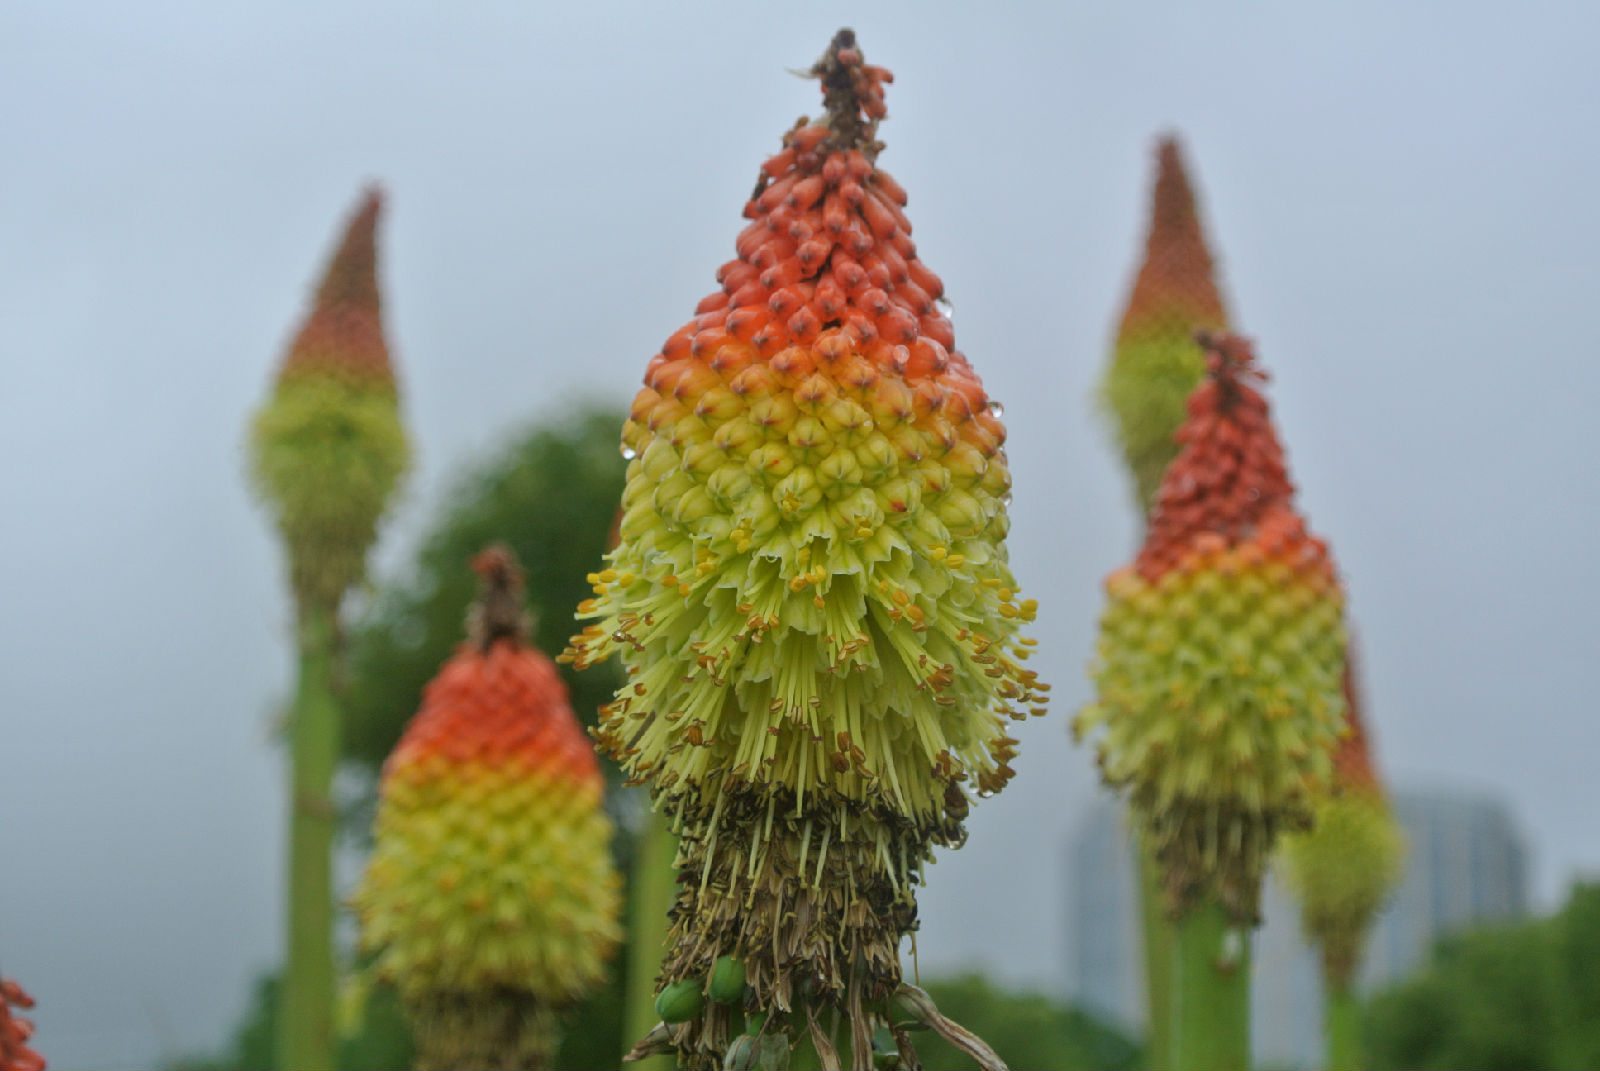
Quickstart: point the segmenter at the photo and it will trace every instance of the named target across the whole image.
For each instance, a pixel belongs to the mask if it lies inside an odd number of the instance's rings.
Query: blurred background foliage
[[[1086,1013],[1038,993],[1003,989],[974,973],[925,984],[941,1010],[986,1039],[1015,1071],[1131,1071],[1141,1066],[1141,1054],[1131,1040]],[[597,1071],[618,1067],[623,1045],[621,1030],[622,989],[619,971],[606,990],[574,1013],[567,1021],[565,1038],[554,1067],[565,1071]],[[386,990],[379,989],[370,996],[359,1026],[341,1040],[338,1065],[342,1071],[393,1071],[410,1066],[411,1049],[408,1031],[397,1000]],[[277,1007],[277,977],[260,979],[251,1006],[232,1041],[220,1056],[172,1064],[167,1071],[264,1071],[273,1067],[274,1018]],[[926,1031],[914,1037],[927,1071],[969,1071],[973,1063]]]
[[[560,653],[574,630],[574,610],[592,592],[584,577],[599,568],[621,495],[625,465],[619,446],[623,414],[606,407],[576,407],[566,417],[535,425],[498,453],[459,476],[407,572],[383,585],[349,636],[349,677],[345,687],[344,757],[348,764],[374,774],[417,709],[422,689],[463,639],[465,613],[477,589],[477,578],[468,567],[468,560],[491,541],[508,542],[525,567],[530,609],[536,617],[534,640],[552,658]],[[586,726],[594,724],[596,707],[609,699],[618,682],[613,666],[578,676],[562,666],[575,713]]]
[[[975,972],[925,984],[942,1013],[966,1027],[988,1042],[1012,1069],[1060,1069],[1066,1071],[1131,1071],[1142,1066],[1140,1049],[1128,1038],[1088,1013],[1040,993],[1004,989]],[[915,1035],[917,1049],[927,1071],[965,1071],[975,1064],[929,1032]]]
[[[1373,1071],[1461,1071],[1590,1071],[1600,1067],[1600,884],[1576,885],[1562,911],[1548,918],[1469,931],[1440,942],[1431,966],[1407,981],[1376,994],[1367,1007],[1367,1045]]]

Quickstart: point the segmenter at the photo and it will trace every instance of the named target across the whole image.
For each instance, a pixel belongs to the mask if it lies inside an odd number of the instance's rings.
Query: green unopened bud
[[[704,1008],[704,998],[699,981],[685,979],[667,986],[656,998],[655,1009],[665,1023],[684,1023],[697,1016]]]
[[[743,999],[746,985],[746,970],[742,961],[732,956],[723,956],[715,961],[710,976],[709,995],[713,1001],[725,1004],[737,1003]]]

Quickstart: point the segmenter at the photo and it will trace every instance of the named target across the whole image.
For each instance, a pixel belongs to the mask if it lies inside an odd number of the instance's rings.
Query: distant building
[[[1407,838],[1406,878],[1370,936],[1359,982],[1363,990],[1406,976],[1424,962],[1438,937],[1473,923],[1523,917],[1527,908],[1527,852],[1506,808],[1494,799],[1473,795],[1397,793],[1392,801]],[[1142,1031],[1145,1015],[1135,867],[1121,805],[1104,799],[1089,812],[1069,844],[1067,855],[1068,920],[1067,991],[1071,999],[1130,1031]],[[1253,1025],[1255,1057],[1263,1063],[1314,1067],[1322,1053],[1320,975],[1316,955],[1300,935],[1297,905],[1276,880],[1269,880],[1263,903],[1264,924],[1254,940]]]

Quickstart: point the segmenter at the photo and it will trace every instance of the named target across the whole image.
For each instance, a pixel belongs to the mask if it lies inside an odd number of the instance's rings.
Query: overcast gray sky
[[[1275,376],[1270,393],[1310,523],[1333,542],[1362,636],[1381,765],[1396,785],[1492,791],[1507,800],[1534,847],[1538,901],[1550,906],[1573,877],[1600,872],[1594,801],[1597,674],[1596,311],[1600,288],[1600,17],[1594,4],[1188,6],[999,4],[589,5],[86,5],[11,0],[0,12],[0,963],[41,998],[39,1044],[62,1069],[133,1068],[222,1040],[278,946],[284,774],[267,723],[289,680],[286,604],[276,544],[242,480],[241,438],[340,221],[367,178],[390,188],[382,251],[389,324],[421,468],[378,556],[389,569],[403,562],[449,475],[524,422],[587,396],[625,402],[658,344],[687,317],[730,252],[754,170],[796,115],[816,110],[816,89],[783,72],[813,60],[838,24],[855,24],[869,59],[894,69],[882,162],[909,190],[920,250],[954,297],[959,343],[1006,408],[1016,486],[1012,543],[1017,575],[1041,604],[1039,669],[1056,684],[1056,711],[1024,730],[1018,780],[976,811],[971,844],[929,872],[922,966],[979,964],[1015,981],[1059,984],[1064,936],[1063,841],[1096,786],[1088,753],[1068,746],[1065,719],[1082,700],[1102,575],[1130,554],[1136,526],[1090,395],[1140,243],[1153,136],[1171,127],[1184,133],[1232,306]]]

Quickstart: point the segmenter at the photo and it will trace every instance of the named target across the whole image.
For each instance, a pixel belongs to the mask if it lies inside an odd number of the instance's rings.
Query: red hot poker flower
[[[1205,373],[1204,357],[1193,336],[1197,328],[1224,329],[1229,319],[1215,279],[1214,261],[1207,247],[1196,202],[1176,138],[1166,137],[1160,141],[1145,253],[1122,318],[1102,388],[1125,460],[1133,474],[1141,510],[1150,509],[1164,471],[1179,451],[1173,435],[1184,419],[1186,400]]]
[[[1343,593],[1325,543],[1310,534],[1296,510],[1282,452],[1258,385],[1263,379],[1245,339],[1204,337],[1210,375],[1193,393],[1179,438],[1182,452],[1166,471],[1143,548],[1132,565],[1109,576],[1095,672],[1098,697],[1073,723],[1077,734],[1105,728],[1097,750],[1108,783],[1129,786],[1133,806],[1162,867],[1171,906],[1180,914],[1211,893],[1238,919],[1254,922],[1263,866],[1280,829],[1305,826],[1331,775],[1330,754],[1344,714],[1340,683],[1344,660]]]
[[[0,978],[0,1071],[45,1071],[46,1063],[42,1056],[27,1045],[35,1028],[30,1020],[14,1013],[12,1009],[25,1010],[33,1007],[34,1001],[15,981]]]
[[[281,368],[281,377],[287,381],[303,375],[333,375],[357,384],[394,386],[394,375],[381,322],[381,301],[377,278],[376,230],[382,206],[382,192],[376,187],[368,187],[348,224],[314,297],[312,310],[298,331]]]

